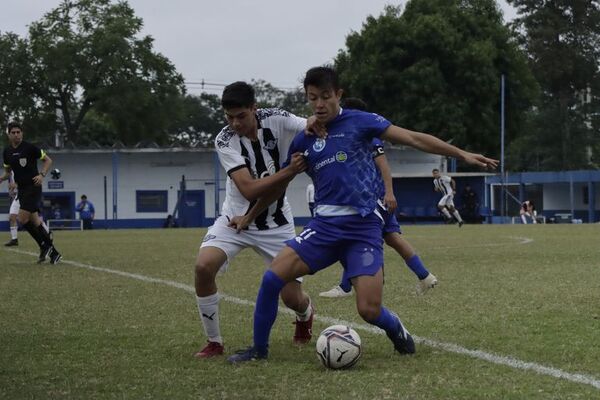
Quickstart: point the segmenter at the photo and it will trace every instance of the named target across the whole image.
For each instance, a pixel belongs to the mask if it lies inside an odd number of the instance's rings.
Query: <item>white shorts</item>
[[[20,208],[20,203],[18,199],[19,198],[15,199],[11,202],[9,213],[11,215],[18,215]]]
[[[266,266],[269,266],[274,258],[285,246],[284,241],[295,238],[296,234],[295,229],[293,224],[287,224],[279,227],[266,230],[244,230],[237,234],[235,229],[228,227],[229,219],[225,216],[220,216],[209,229],[202,242],[199,248],[210,247],[215,247],[221,249],[227,255],[227,260],[220,269],[220,272],[225,272],[230,261],[241,251],[247,248],[251,248],[258,254],[263,257]]]
[[[453,199],[454,195],[452,194],[447,194],[443,196],[438,203],[438,206],[442,206],[454,207],[454,204]]]

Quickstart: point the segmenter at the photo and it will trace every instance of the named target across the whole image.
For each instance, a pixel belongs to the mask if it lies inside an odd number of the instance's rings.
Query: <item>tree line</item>
[[[517,9],[518,17],[507,24],[495,0],[409,0],[403,8],[388,5],[379,16],[368,16],[360,30],[347,35],[345,46],[333,59],[346,95],[365,99],[371,111],[379,113],[401,126],[434,134],[461,147],[500,157],[500,80],[505,77],[506,153],[508,170],[554,170],[598,168],[600,153],[599,73],[600,47],[600,5],[588,0],[507,0]],[[144,140],[161,144],[210,145],[215,134],[226,124],[218,95],[209,94],[193,95],[187,93],[183,78],[168,59],[153,49],[151,36],[141,36],[142,21],[127,3],[108,0],[66,0],[30,26],[27,38],[0,31],[0,120],[4,124],[10,119],[22,119],[30,139],[53,142],[57,132],[62,144],[85,145],[112,145],[118,141],[129,146]],[[302,88],[285,92],[262,80],[254,80],[259,106],[279,106],[300,115],[309,114]]]

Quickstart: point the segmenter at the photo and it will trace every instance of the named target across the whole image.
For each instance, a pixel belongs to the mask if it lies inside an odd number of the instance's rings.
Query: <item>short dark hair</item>
[[[319,67],[314,67],[308,70],[305,76],[303,84],[305,89],[310,85],[314,86],[320,89],[332,89],[336,91],[340,89],[339,81],[337,75],[336,71],[331,67],[327,66],[321,66]]]
[[[431,171],[434,172],[440,172],[438,168],[435,168]]]
[[[88,198],[87,197],[85,194],[81,196],[82,201],[83,200]]]
[[[225,87],[222,95],[221,104],[224,109],[228,109],[242,107],[252,107],[256,103],[255,96],[255,92],[253,87],[247,83],[242,81],[237,81]]]
[[[13,121],[12,121],[8,123],[7,128],[7,130],[8,134],[12,129],[17,128],[21,130],[21,131],[23,130],[22,126],[19,122]]]
[[[368,107],[366,103],[362,99],[353,97],[350,97],[343,100],[343,108],[353,109],[363,111],[367,111]]]

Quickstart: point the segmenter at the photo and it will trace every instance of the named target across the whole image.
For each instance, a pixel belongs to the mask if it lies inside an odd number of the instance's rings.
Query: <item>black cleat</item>
[[[18,246],[18,239],[11,239],[11,240],[5,243],[4,246],[10,247],[13,246]]]
[[[41,247],[40,248],[40,252],[37,263],[40,264],[44,262],[54,247],[51,245],[45,246],[45,245]]]
[[[464,222],[464,220],[463,222],[462,220],[458,222],[458,226],[459,228],[463,226]]]
[[[49,254],[51,264],[56,264],[62,259],[62,255],[52,246],[52,248]]]

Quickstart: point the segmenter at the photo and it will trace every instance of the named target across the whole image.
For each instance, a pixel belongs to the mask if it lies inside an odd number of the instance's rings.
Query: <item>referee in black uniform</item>
[[[20,208],[18,216],[19,223],[25,228],[38,244],[40,248],[40,254],[38,262],[43,262],[49,255],[51,264],[56,264],[61,260],[61,254],[55,249],[51,236],[42,225],[39,215],[39,208],[41,201],[43,180],[52,164],[51,158],[41,149],[23,140],[23,133],[21,125],[15,122],[9,122],[7,131],[9,146],[4,149],[3,158],[4,173],[0,178],[0,183],[7,180],[12,169],[18,188],[18,198],[20,202]],[[42,160],[42,170],[38,173],[37,160]]]

